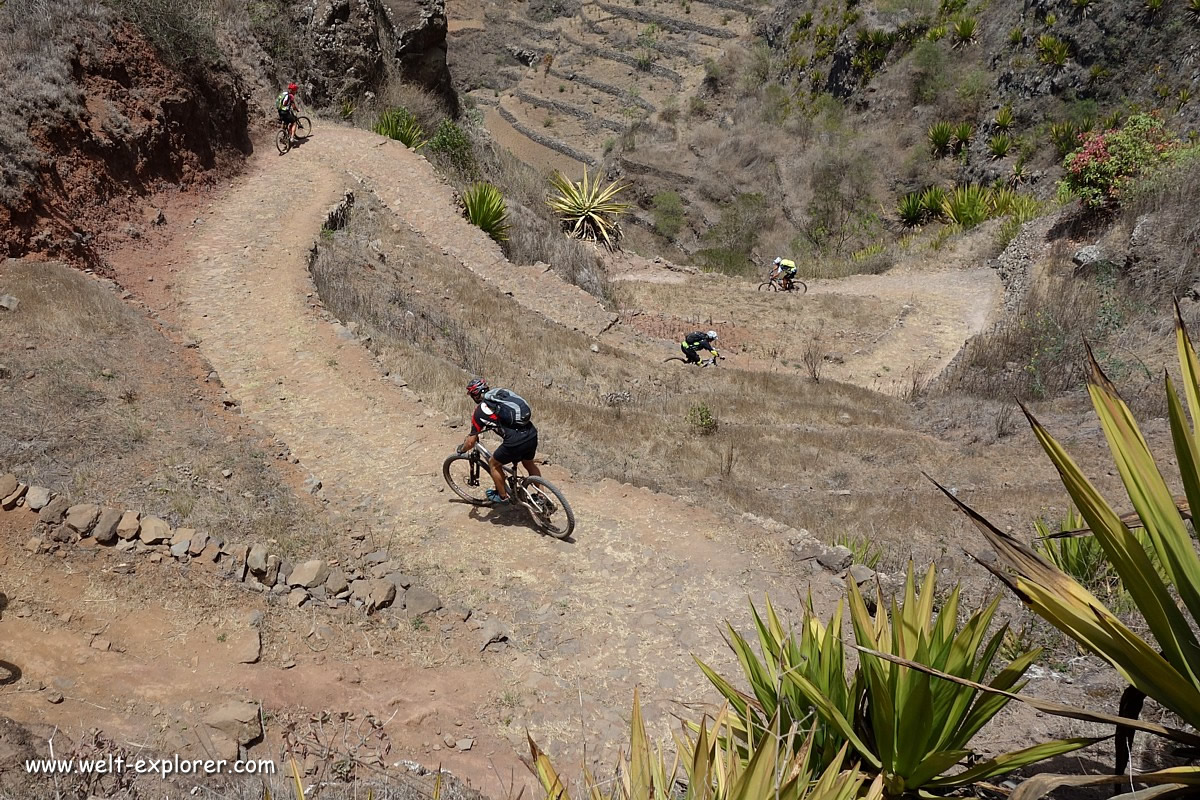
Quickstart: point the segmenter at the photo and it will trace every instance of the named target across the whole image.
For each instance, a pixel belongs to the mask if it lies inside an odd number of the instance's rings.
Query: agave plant
[[[927,133],[928,140],[932,154],[936,156],[941,156],[946,154],[950,151],[954,136],[954,127],[950,122],[940,121],[930,126]]]
[[[574,237],[601,242],[610,250],[618,248],[621,229],[615,218],[629,209],[629,205],[615,199],[626,186],[613,182],[603,187],[598,180],[590,179],[585,167],[582,181],[574,183],[560,172],[556,172],[549,182],[558,193],[548,198],[547,204],[559,217],[568,234]]]
[[[926,218],[931,219],[940,219],[944,217],[945,211],[945,204],[947,193],[942,187],[936,186],[931,186],[922,192],[921,197],[921,202]]]
[[[808,741],[799,728],[781,728],[777,720],[768,728],[760,729],[743,750],[736,747],[736,719],[727,708],[721,711],[710,726],[706,720],[695,726],[694,735],[676,736],[676,756],[669,765],[661,749],[652,748],[645,727],[637,691],[635,691],[628,759],[622,757],[614,781],[598,781],[586,768],[583,776],[584,794],[590,800],[814,800],[883,800],[883,785],[877,776],[870,784],[855,766],[842,770],[848,748],[844,747],[819,774],[814,768]],[[541,784],[546,800],[571,800],[567,786],[550,759],[530,737],[531,758],[525,762]],[[681,766],[686,780],[679,786]]]
[[[468,220],[482,230],[497,242],[507,241],[508,224],[506,203],[500,190],[486,182],[477,182],[469,187],[463,196],[465,214]]]
[[[948,221],[965,229],[970,229],[987,220],[991,215],[991,199],[989,189],[975,184],[956,187],[947,194],[943,204],[943,213]]]
[[[1012,138],[1006,133],[999,133],[994,135],[989,139],[988,146],[989,151],[992,157],[998,159],[1004,158],[1008,153],[1011,148],[1012,142]]]
[[[1055,146],[1060,158],[1073,151],[1080,146],[1081,137],[1091,126],[1082,126],[1068,120],[1059,122],[1051,123],[1049,131],[1051,141]]]
[[[1079,12],[1081,16],[1086,16],[1094,4],[1095,0],[1072,0],[1072,5],[1075,10]]]
[[[953,23],[954,47],[962,47],[974,43],[978,28],[978,23],[976,19],[972,17],[963,17]]]
[[[1036,45],[1039,61],[1043,64],[1058,69],[1064,68],[1070,56],[1069,45],[1051,34],[1042,34],[1038,39]]]
[[[956,627],[960,593],[957,586],[934,614],[935,568],[931,565],[918,594],[910,565],[901,604],[892,603],[890,611],[880,595],[874,617],[854,582],[849,580],[851,620],[861,659],[851,678],[847,678],[840,632],[843,607],[840,603],[828,627],[820,623],[808,608],[799,638],[784,629],[768,601],[766,620],[753,611],[762,658],[732,627],[728,634],[752,693],[746,696],[704,663],[700,666],[738,715],[739,723],[729,728],[740,745],[756,740],[763,730],[792,721],[798,724],[814,715],[817,721],[806,744],[811,758],[833,760],[848,743],[862,760],[863,768],[882,777],[885,796],[892,797],[956,789],[1092,743],[1092,739],[1057,740],[982,760],[960,771],[956,768],[971,755],[970,742],[1011,698],[939,678],[888,659],[910,660],[978,684],[992,671],[1007,626],[986,637],[999,600],[975,611],[961,628]],[[1041,651],[1035,650],[1019,656],[995,674],[988,687],[1000,692],[1019,691],[1022,676]]]
[[[1194,24],[1200,24],[1200,0],[1188,0],[1187,7],[1187,15]]]
[[[912,192],[903,196],[898,205],[898,212],[901,222],[907,227],[919,227],[926,219],[926,211],[922,201],[922,192]]]
[[[420,149],[426,142],[424,131],[414,115],[405,108],[394,108],[386,111],[381,114],[372,128],[374,132],[392,139],[399,141],[412,150]]]
[[[1010,129],[1014,123],[1014,115],[1011,105],[1005,105],[998,110],[994,118],[994,124],[997,129],[1001,131],[1006,131]]]
[[[1191,730],[1131,719],[1123,721],[1124,728],[1150,732],[1195,749],[1200,742],[1200,652],[1196,631],[1200,616],[1200,560],[1185,519],[1128,406],[1090,353],[1088,390],[1125,489],[1145,530],[1140,538],[1105,499],[1056,439],[1027,412],[1034,434],[1057,469],[1068,492],[1141,615],[1151,638],[1140,636],[1075,579],[946,493],[972,520],[998,555],[997,563],[986,566],[1033,611],[1109,663],[1130,685],[1121,704],[1140,708],[1142,697],[1149,697],[1179,717]],[[1165,380],[1170,426],[1179,477],[1191,509],[1200,503],[1200,363],[1181,317],[1176,307],[1176,341],[1186,401],[1181,401],[1169,373]],[[1116,776],[1040,776],[1013,793],[1013,799],[1040,797],[1056,786],[1113,783],[1200,786],[1200,767],[1190,766],[1125,776],[1131,734],[1118,744]],[[1078,709],[1043,710],[1086,719]],[[1091,717],[1102,721],[1106,716],[1091,711]]]
[[[963,122],[954,126],[954,141],[955,149],[960,151],[968,147],[974,135],[974,127],[968,122]]]

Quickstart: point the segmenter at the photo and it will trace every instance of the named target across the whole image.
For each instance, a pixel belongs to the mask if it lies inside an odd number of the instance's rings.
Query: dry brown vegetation
[[[4,356],[0,393],[0,413],[7,421],[0,433],[0,463],[6,469],[75,499],[144,510],[161,516],[175,526],[197,527],[232,537],[261,540],[274,537],[287,552],[327,540],[330,532],[317,509],[296,499],[275,461],[282,448],[235,432],[241,427],[234,416],[215,421],[207,410],[220,392],[215,383],[197,385],[205,373],[192,366],[136,311],[94,280],[61,266],[11,260],[0,266],[0,291],[19,298],[18,312],[0,315],[0,339],[14,344]]]

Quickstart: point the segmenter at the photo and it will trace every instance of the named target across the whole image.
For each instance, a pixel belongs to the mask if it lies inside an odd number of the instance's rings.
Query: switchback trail
[[[190,238],[180,241],[180,318],[245,414],[287,444],[305,468],[323,481],[325,495],[335,507],[372,509],[390,533],[392,557],[425,573],[446,602],[489,611],[510,631],[511,648],[479,657],[494,670],[494,696],[513,691],[535,699],[521,723],[569,769],[577,764],[585,738],[589,756],[611,756],[624,737],[633,688],[640,684],[649,718],[665,726],[674,700],[713,699],[691,656],[733,667],[717,621],[746,625],[749,598],[767,594],[795,610],[806,581],[776,571],[779,536],[667,496],[610,481],[586,484],[551,466],[546,473],[569,497],[578,518],[575,543],[539,536],[516,510],[478,510],[453,501],[440,476],[441,461],[463,437],[462,429],[448,430],[446,415],[383,377],[365,349],[343,338],[310,304],[309,252],[330,207],[349,189],[371,192],[433,247],[466,263],[481,279],[511,285],[519,303],[596,334],[612,317],[577,288],[510,267],[494,243],[458,215],[450,190],[421,156],[368,132],[320,124],[313,138],[283,158],[262,148],[223,197],[217,198]],[[812,586],[819,608],[829,608],[841,590],[819,575]],[[515,724],[510,735],[516,747],[524,732]]]

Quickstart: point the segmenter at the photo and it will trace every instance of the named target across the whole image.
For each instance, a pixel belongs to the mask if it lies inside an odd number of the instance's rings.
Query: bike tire
[[[446,457],[442,468],[443,476],[447,484],[456,495],[467,502],[478,506],[489,505],[485,491],[492,486],[490,475],[483,465],[479,466],[480,473],[475,479],[475,485],[470,484],[472,479],[470,473],[471,459],[468,454],[457,454]]]
[[[311,136],[312,130],[311,120],[305,116],[301,116],[297,118],[296,131],[296,137],[299,139],[305,140]]]
[[[808,289],[807,284],[803,281],[799,279],[793,279],[793,287],[792,291],[798,291],[802,295],[807,293]]]
[[[287,153],[291,148],[291,142],[286,130],[280,130],[277,134],[276,140],[277,148],[282,156]]]
[[[758,291],[778,291],[777,285],[772,281],[767,281],[758,285]]]
[[[553,484],[538,476],[527,476],[523,479],[526,486],[535,486],[543,495],[547,492],[552,495],[558,506],[557,511],[552,510],[550,515],[544,517],[531,508],[527,508],[536,527],[554,537],[560,539],[568,539],[575,529],[575,519],[573,511],[565,497]],[[552,517],[560,521],[551,521]]]
[[[663,360],[663,363],[668,363],[676,361],[686,363],[686,359],[682,357],[678,356],[673,356],[667,358]]]

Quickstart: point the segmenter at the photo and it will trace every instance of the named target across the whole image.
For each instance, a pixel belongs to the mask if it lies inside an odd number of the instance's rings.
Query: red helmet
[[[288,90],[293,92],[298,90],[298,88],[299,88],[297,84],[293,82],[288,85]]]
[[[489,387],[486,381],[481,378],[475,378],[468,383],[466,390],[469,395],[474,398],[480,396],[489,391]]]

